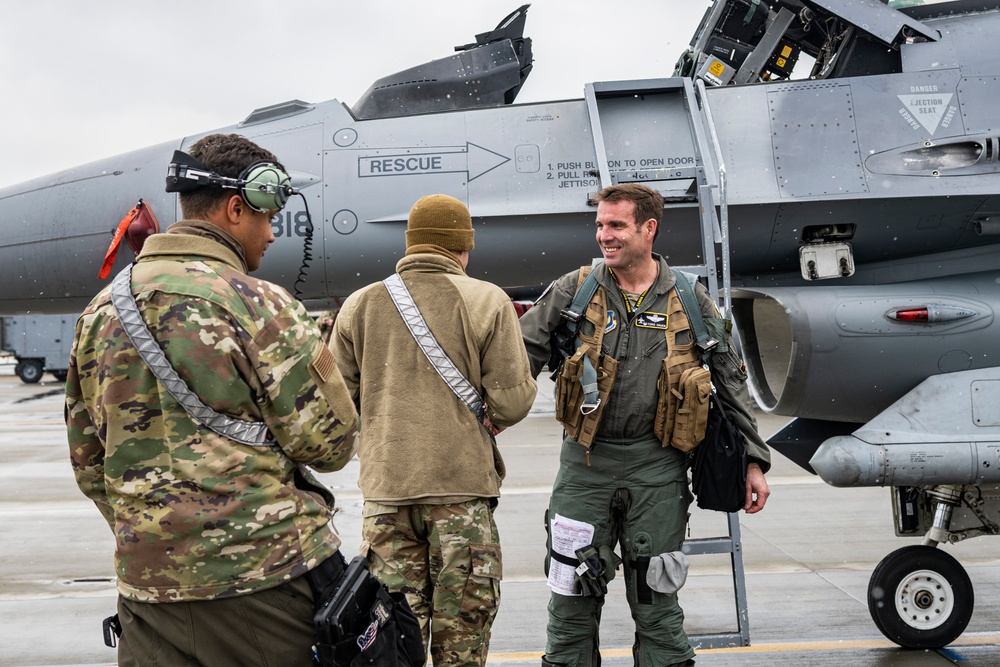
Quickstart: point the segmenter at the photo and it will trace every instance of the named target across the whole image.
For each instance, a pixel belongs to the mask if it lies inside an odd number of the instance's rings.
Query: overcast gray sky
[[[351,106],[377,78],[427,61],[452,55],[454,46],[474,41],[475,34],[489,30],[521,4],[518,0],[283,0],[99,0],[4,0],[0,52],[0,187],[138,148],[237,123],[257,108],[293,99],[315,102],[337,99]],[[689,42],[710,0],[533,0],[524,33],[533,40],[535,66],[516,102],[581,98],[586,82],[670,76],[677,58]]]

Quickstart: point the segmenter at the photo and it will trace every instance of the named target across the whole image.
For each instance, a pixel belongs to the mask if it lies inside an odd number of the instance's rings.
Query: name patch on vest
[[[608,310],[607,315],[606,324],[604,332],[605,334],[615,329],[617,325],[617,320],[615,314],[613,310]]]
[[[639,327],[664,330],[667,328],[668,318],[666,313],[643,312],[636,316],[635,325]]]

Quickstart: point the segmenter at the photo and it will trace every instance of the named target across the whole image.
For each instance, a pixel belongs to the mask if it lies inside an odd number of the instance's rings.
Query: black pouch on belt
[[[325,597],[317,598],[315,655],[320,667],[338,667],[375,664],[390,667],[416,667],[426,664],[426,655],[418,621],[401,593],[390,593],[369,571],[364,556],[357,556],[352,560],[332,589],[323,576],[318,583],[324,586]]]

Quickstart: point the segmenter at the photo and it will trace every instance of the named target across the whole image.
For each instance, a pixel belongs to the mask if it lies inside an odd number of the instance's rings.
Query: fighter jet
[[[516,105],[516,95],[533,66],[524,6],[450,56],[377,80],[357,103],[289,101],[258,109],[234,125],[210,131],[241,133],[280,155],[299,194],[271,223],[277,240],[260,275],[296,290],[309,305],[326,308],[354,290],[390,273],[403,251],[403,228],[410,205],[425,193],[444,192],[468,203],[478,235],[472,273],[508,288],[513,296],[531,294],[594,252],[592,197],[602,186],[642,182],[664,193],[667,204],[657,248],[671,263],[697,271],[734,317],[756,397],[766,410],[795,418],[771,443],[834,486],[890,486],[898,535],[925,535],[924,543],[891,553],[872,573],[869,609],[879,630],[904,647],[940,647],[959,637],[972,615],[974,594],[966,571],[938,545],[1000,532],[1000,324],[1000,114],[998,102],[1000,0],[955,0],[932,3],[869,0],[714,0],[673,73],[657,79],[587,83],[580,99]],[[97,277],[115,231],[135,243],[179,218],[176,197],[163,192],[167,164],[203,134],[102,160],[0,191],[0,274],[5,278],[0,313],[78,311],[107,281]],[[134,257],[123,248],[113,265],[115,272]]]

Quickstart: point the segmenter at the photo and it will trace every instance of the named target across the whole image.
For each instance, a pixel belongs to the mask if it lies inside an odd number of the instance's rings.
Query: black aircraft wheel
[[[18,363],[15,367],[15,374],[25,383],[33,384],[39,382],[43,374],[43,369],[42,364],[34,360],[25,360]]]
[[[868,595],[869,610],[876,625],[886,637],[905,648],[920,649],[935,649],[948,645],[961,635],[970,621],[974,606],[974,591],[967,573],[951,555],[930,546],[915,545],[902,548],[888,555],[875,569],[870,580]]]

